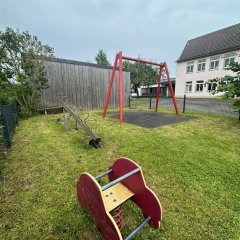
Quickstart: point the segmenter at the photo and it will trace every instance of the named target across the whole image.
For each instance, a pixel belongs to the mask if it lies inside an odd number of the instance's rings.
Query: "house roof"
[[[240,36],[235,34],[240,34],[240,23],[208,34],[189,40],[187,43],[180,57],[177,61],[177,62],[181,62],[191,60],[198,58],[205,57],[230,51],[234,51],[240,49]]]

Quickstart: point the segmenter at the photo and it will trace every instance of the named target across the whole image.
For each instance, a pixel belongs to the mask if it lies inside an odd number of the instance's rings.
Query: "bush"
[[[48,82],[44,62],[53,56],[53,49],[47,45],[44,45],[36,36],[32,35],[27,31],[21,32],[17,29],[16,31],[11,28],[7,27],[5,32],[0,31],[0,88],[5,90],[11,94],[21,107],[21,111],[27,116],[31,116],[33,112],[37,109],[37,105],[39,101],[42,91],[48,87]],[[3,95],[3,102],[8,101],[8,97]]]
[[[1,88],[0,93],[0,105],[7,105],[11,103],[13,99],[10,95],[6,90],[2,90]]]

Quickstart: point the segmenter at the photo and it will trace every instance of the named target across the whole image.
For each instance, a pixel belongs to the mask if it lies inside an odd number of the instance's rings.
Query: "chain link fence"
[[[5,164],[7,149],[11,148],[12,144],[12,139],[15,132],[15,129],[18,124],[17,100],[13,100],[11,104],[7,105],[0,105],[0,201],[1,203],[1,199],[4,194],[4,176],[3,172],[5,167]]]
[[[7,105],[0,105],[0,204],[4,196],[4,175],[3,173],[5,166],[7,149],[11,148],[12,144],[12,139],[15,132],[15,129],[18,124],[17,103],[18,102],[14,100],[11,104]]]
[[[210,98],[190,98],[186,97],[185,102],[185,111],[184,108],[184,97],[182,98],[178,98],[176,99],[179,111],[180,112],[201,112],[205,113],[222,115],[237,118],[239,118],[239,111],[233,108],[233,102],[236,100],[232,99]],[[148,96],[149,97],[133,97],[129,98],[129,107],[132,108],[139,109],[144,107],[147,108],[151,109],[155,109],[156,102],[156,98],[157,97],[153,96],[152,97]],[[161,112],[161,108],[174,109],[172,98],[160,98],[158,107]]]

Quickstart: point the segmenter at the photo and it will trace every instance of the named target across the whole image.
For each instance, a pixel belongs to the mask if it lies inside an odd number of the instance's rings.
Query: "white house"
[[[240,62],[240,36],[238,35],[240,32],[240,23],[205,35],[189,40],[184,48],[180,57],[177,61],[175,95],[177,97],[181,97],[185,94],[190,97],[206,98],[207,97],[216,97],[209,92],[216,87],[214,83],[208,84],[204,84],[207,80],[212,79],[217,77],[220,78],[226,75],[233,75],[233,72],[225,70],[226,66],[232,61]]]
[[[145,86],[140,86],[138,89],[138,95],[141,96],[151,96],[149,95],[156,96],[157,94],[157,90],[158,84],[153,84],[155,85]],[[167,79],[163,77],[160,86],[160,97],[171,97],[171,94],[169,86]],[[171,82],[173,90],[174,92],[175,90],[175,78],[171,78]]]

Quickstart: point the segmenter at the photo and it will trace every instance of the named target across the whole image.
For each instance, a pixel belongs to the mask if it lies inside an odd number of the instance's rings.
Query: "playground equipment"
[[[89,144],[96,148],[101,148],[101,147],[100,143],[101,139],[94,131],[89,128],[85,122],[81,120],[77,113],[74,112],[63,100],[64,99],[59,99],[63,107],[75,120],[77,124],[78,125],[84,129],[92,138],[89,142]],[[64,120],[65,122],[65,119]]]
[[[157,95],[156,102],[156,107],[155,109],[157,113],[158,109],[158,105],[160,94],[160,86],[163,69],[165,69],[172,98],[176,113],[177,115],[178,113],[178,109],[171,82],[170,76],[166,62],[162,63],[157,63],[134,58],[127,57],[122,55],[122,52],[120,52],[116,54],[114,65],[112,71],[110,80],[106,97],[103,113],[103,117],[107,116],[106,115],[109,101],[114,78],[118,62],[119,62],[119,119],[122,124],[123,118],[123,80],[122,67],[122,63],[123,59],[130,61],[140,62],[145,64],[154,65],[159,67],[159,72],[157,81],[158,81]]]
[[[162,211],[160,203],[156,195],[146,186],[142,171],[140,167],[136,163],[129,159],[125,158],[118,158],[113,164],[109,169],[109,170],[101,174],[94,178],[94,177],[87,173],[82,173],[77,184],[77,194],[80,205],[89,213],[99,229],[104,239],[110,240],[123,240],[123,238],[120,232],[123,226],[122,211],[122,204],[129,199],[130,199],[141,209],[144,219],[124,240],[130,240],[143,226],[149,223],[152,228],[158,229],[160,226],[160,222],[162,219]],[[108,175],[109,183],[101,187],[97,180],[106,175]]]

